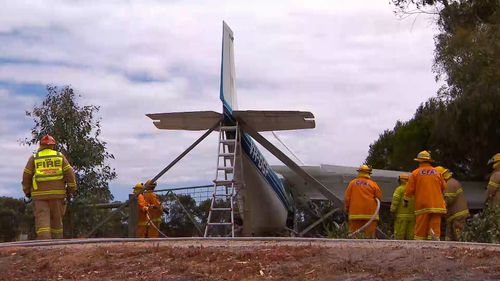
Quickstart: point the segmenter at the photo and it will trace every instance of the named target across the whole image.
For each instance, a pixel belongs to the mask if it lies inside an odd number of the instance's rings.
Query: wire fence
[[[162,189],[155,189],[155,193],[160,194],[165,194],[169,192],[171,192],[178,196],[181,195],[188,195],[192,197],[196,202],[198,204],[212,197],[213,189],[213,184],[209,185],[191,186],[174,188]]]

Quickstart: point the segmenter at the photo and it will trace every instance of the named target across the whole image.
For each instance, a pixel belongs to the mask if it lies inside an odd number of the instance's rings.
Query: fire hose
[[[365,230],[375,219],[378,215],[380,207],[380,200],[377,198],[375,198],[377,205],[376,209],[374,213],[368,221],[368,222],[361,227],[357,230],[353,232],[348,235],[348,238],[350,238]]]
[[[146,217],[148,221],[148,224],[153,226],[153,228],[154,228],[164,237],[169,237],[161,231],[154,223],[151,219],[148,212],[146,210],[145,214],[146,212]]]

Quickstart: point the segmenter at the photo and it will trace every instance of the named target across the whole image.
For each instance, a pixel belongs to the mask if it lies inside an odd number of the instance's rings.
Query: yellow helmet
[[[408,181],[409,179],[409,175],[406,173],[402,173],[398,176],[398,180],[401,181]]]
[[[418,153],[417,158],[414,158],[415,161],[420,162],[434,162],[434,161],[431,157],[431,153],[425,150]]]
[[[435,167],[435,169],[447,180],[452,177],[452,172],[448,169],[444,167],[440,166]]]
[[[491,157],[488,162],[488,165],[494,164],[500,162],[500,153],[497,153]]]
[[[364,164],[360,166],[357,170],[358,172],[362,173],[366,173],[371,174],[372,172],[372,168],[368,165]]]
[[[142,183],[137,183],[133,188],[134,193],[137,193],[144,188],[144,184]]]

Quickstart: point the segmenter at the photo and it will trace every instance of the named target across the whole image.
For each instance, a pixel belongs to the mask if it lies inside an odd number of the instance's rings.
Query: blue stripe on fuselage
[[[243,152],[245,153],[259,172],[266,180],[282,203],[285,208],[289,211],[292,211],[292,205],[290,201],[289,197],[286,192],[283,184],[276,174],[270,167],[267,161],[254,142],[251,137],[247,134],[243,132],[241,143]],[[223,108],[224,116],[224,123],[227,123],[229,125],[235,123],[234,118],[224,104]]]

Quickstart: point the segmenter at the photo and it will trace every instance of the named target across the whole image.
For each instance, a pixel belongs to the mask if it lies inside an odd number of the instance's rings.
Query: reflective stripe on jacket
[[[489,180],[487,188],[487,200],[489,205],[494,206],[500,205],[500,167],[497,167],[493,172]]]
[[[66,183],[69,190],[73,192],[76,190],[76,179],[73,169],[63,154],[54,150],[43,147],[42,146],[37,153],[31,155],[24,169],[22,182],[23,190],[25,194],[31,193],[34,200],[57,199],[66,198]]]
[[[63,179],[63,158],[61,153],[51,149],[47,148],[39,151],[33,155],[34,161],[35,170],[33,178],[33,182],[34,190],[38,189],[37,188],[37,182],[50,181],[60,180]]]
[[[381,199],[382,193],[380,188],[377,183],[368,178],[362,177],[358,177],[350,182],[345,192],[345,207],[349,215],[349,220],[367,220],[371,218],[375,212],[377,204],[375,198]],[[379,220],[379,216],[377,214],[376,220]]]
[[[403,203],[403,199],[405,191],[406,185],[407,184],[402,184],[396,188],[393,194],[392,200],[391,203],[390,212],[395,213],[397,218],[406,218],[413,219],[415,218],[414,209],[414,202],[413,198],[410,199],[407,206],[405,207]]]
[[[466,201],[463,190],[461,184],[457,180],[453,178],[449,178],[447,181],[447,186],[445,190],[444,195],[447,211],[446,216],[447,222],[457,218],[464,217],[468,216],[469,214],[467,201]]]
[[[446,187],[446,182],[440,173],[428,163],[421,163],[419,167],[412,172],[407,183],[405,193],[404,200],[410,200],[414,195],[415,205],[415,215],[426,213],[437,213],[446,214],[446,209],[443,196],[443,192]]]

